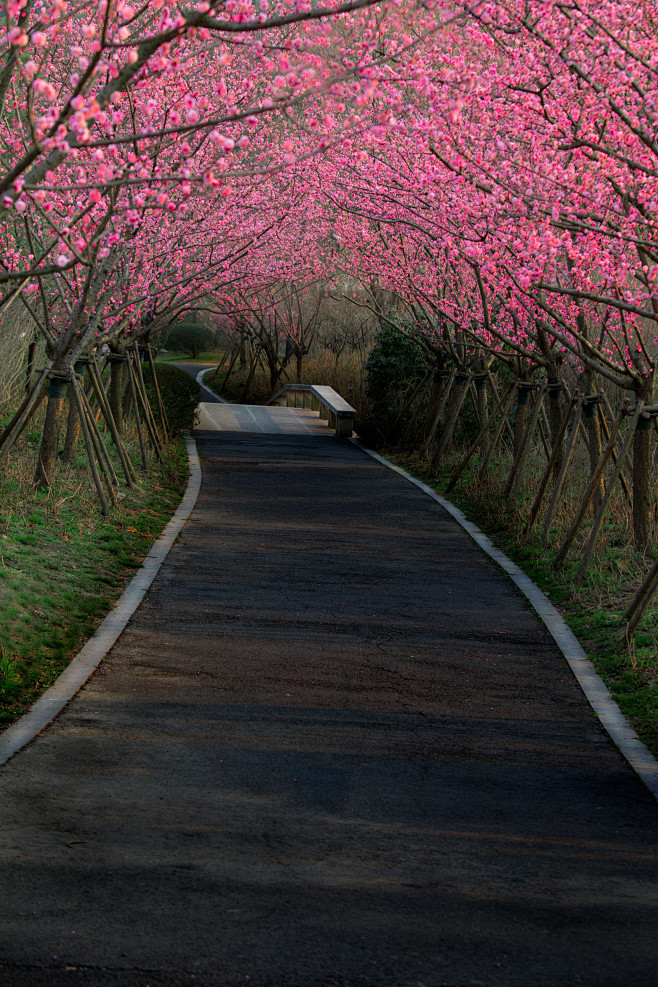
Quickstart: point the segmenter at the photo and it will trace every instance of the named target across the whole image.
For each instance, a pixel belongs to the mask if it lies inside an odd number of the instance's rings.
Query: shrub
[[[179,368],[167,363],[158,363],[156,369],[158,382],[170,428],[173,435],[178,435],[193,428],[196,420],[195,410],[200,398],[200,389],[195,379]],[[157,419],[157,402],[150,367],[144,365],[143,370],[148,397]]]
[[[215,335],[212,330],[204,326],[192,323],[180,323],[172,327],[166,339],[166,345],[168,349],[187,354],[195,358],[201,353],[210,349],[214,344]]]
[[[366,391],[370,412],[357,423],[357,429],[365,442],[375,445],[389,444],[395,441],[405,423],[405,416],[400,417],[406,403],[414,390],[427,372],[428,364],[422,348],[411,337],[390,326],[380,329],[366,363]]]

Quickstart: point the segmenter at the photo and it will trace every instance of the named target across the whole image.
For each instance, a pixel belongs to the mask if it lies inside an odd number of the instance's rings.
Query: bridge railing
[[[313,411],[317,410],[320,418],[327,418],[329,427],[334,429],[337,436],[346,437],[352,436],[356,410],[343,399],[333,388],[324,385],[288,384],[275,393],[265,404],[270,405],[309,408]],[[297,402],[301,399],[301,405]]]

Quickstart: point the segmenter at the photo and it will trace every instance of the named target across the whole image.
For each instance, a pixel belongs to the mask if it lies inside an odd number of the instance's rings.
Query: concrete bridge
[[[220,409],[207,403],[196,438],[204,476],[195,508],[145,598],[106,660],[53,724],[0,769],[0,985],[52,985],[318,987],[515,987],[656,984],[658,897],[658,805],[604,732],[552,637],[516,588],[440,504],[300,409]]]

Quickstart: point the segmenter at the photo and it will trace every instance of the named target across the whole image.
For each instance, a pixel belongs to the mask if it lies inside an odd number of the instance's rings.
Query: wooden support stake
[[[489,368],[487,369],[486,374],[490,385],[492,389],[492,393],[495,399],[498,400],[499,396],[497,388],[492,374]],[[509,437],[512,442],[514,441],[514,433],[510,422],[508,416],[506,416],[505,426]]]
[[[406,401],[402,409],[396,417],[391,428],[391,434],[395,435],[395,431],[401,422],[405,414],[413,407],[414,403],[432,376],[433,372],[431,369],[415,388],[409,400]],[[416,415],[414,413],[410,426],[415,419]],[[419,401],[418,407],[421,405]]]
[[[588,507],[593,498],[609,459],[613,455],[618,433],[625,414],[625,410],[621,410],[618,415],[613,426],[612,436],[608,435],[606,446],[581,500],[574,519],[564,540],[555,558],[555,568],[561,568],[578,531],[582,524]]]
[[[94,455],[94,450],[89,431],[88,424],[83,408],[77,386],[77,381],[72,374],[71,383],[71,388],[77,408],[80,419],[88,460],[92,476],[101,505],[102,514],[106,516],[109,511],[108,504],[96,466]]]
[[[465,378],[462,385],[462,389],[451,411],[451,413],[441,434],[437,448],[432,461],[432,465],[436,466],[442,457],[450,442],[462,407],[465,400],[472,377],[472,374],[468,374]]]
[[[51,360],[43,369],[36,384],[20,405],[18,410],[0,436],[0,463],[5,459],[14,444],[20,436],[29,421],[36,412],[45,394],[45,386],[53,364]]]
[[[91,438],[100,472],[107,488],[110,500],[115,507],[118,503],[115,488],[118,482],[112,463],[95,420],[92,410],[87,401],[84,390],[76,380],[80,403],[86,416]]]
[[[247,398],[256,369],[258,362],[260,350],[260,345],[256,346],[252,362],[249,373],[241,394],[240,403],[244,404]]]
[[[526,532],[531,531],[535,523],[542,504],[546,489],[555,464],[557,460],[561,443],[574,410],[574,403],[570,400],[564,415],[560,428],[544,473],[540,482],[539,489],[532,507],[528,524],[526,528]]]
[[[603,389],[603,400],[609,420],[614,422],[615,416],[610,401],[606,392]],[[630,457],[623,465],[623,469],[632,476],[633,470],[633,465]],[[631,492],[630,497],[632,502],[632,494]]]
[[[551,523],[560,501],[565,479],[574,451],[580,427],[584,397],[581,392],[575,405],[574,416],[571,431],[568,438],[560,471],[554,487],[553,492],[542,530],[542,538],[547,541]]]
[[[628,504],[632,507],[632,494],[622,466],[619,478],[621,486]],[[599,403],[597,410],[599,416],[600,426],[607,442],[610,438],[610,433],[607,421],[601,405]],[[616,449],[613,448],[611,455],[615,465],[618,459]]]
[[[138,347],[136,345],[132,352],[132,357],[138,391],[141,401],[142,406],[150,437],[158,454],[158,458],[161,458],[162,441],[148,396],[143,375],[140,355]]]
[[[89,368],[89,374],[96,397],[120,459],[128,487],[133,488],[136,479],[133,467],[124,444],[118,432],[110,406],[103,388],[95,358],[92,358]]]
[[[543,407],[543,401],[546,389],[546,384],[542,384],[537,394],[530,422],[525,431],[521,445],[511,469],[506,488],[505,495],[511,502],[515,500],[524,471],[526,461],[532,442],[539,418],[540,411]]]
[[[169,441],[171,437],[169,425],[157,376],[155,363],[150,343],[146,345],[146,350],[151,371],[158,409],[158,412],[162,426],[162,430],[165,441]]]
[[[504,428],[506,424],[509,425],[508,417],[518,386],[518,381],[513,381],[510,387],[506,402],[502,410],[500,419],[487,447],[481,464],[479,473],[480,481],[484,480],[487,472],[490,460]]]
[[[236,348],[227,371],[221,386],[220,389],[220,393],[225,389],[226,384],[238,358],[241,350],[243,345]]]
[[[127,357],[129,370],[129,374],[132,374],[136,395],[142,409],[142,419],[146,426],[147,432],[153,449],[158,459],[161,460],[161,449],[160,440],[155,427],[149,402],[147,397],[140,387],[140,381],[134,365],[135,362],[133,354],[128,353]]]
[[[547,415],[544,402],[542,402],[540,417],[540,426],[539,430],[543,447],[547,460],[549,460],[551,453],[549,444],[550,436],[550,426]]]
[[[442,415],[452,388],[457,371],[454,367],[444,385],[444,390],[438,403],[430,429],[423,443],[421,451],[425,455],[428,451],[433,441]]]
[[[145,471],[148,467],[148,463],[137,397],[135,383],[131,365],[129,358],[125,357],[128,370],[129,389],[135,418],[139,441],[143,467]]]
[[[500,399],[496,407],[478,433],[476,438],[467,452],[464,458],[453,475],[447,488],[446,492],[450,492],[456,484],[471,458],[479,446],[483,437],[499,412],[508,396],[509,392],[514,385],[510,383]]]
[[[582,559],[576,575],[576,579],[582,579],[593,551],[612,491],[621,471],[623,462],[631,446],[642,409],[644,405],[644,401],[638,400],[630,427],[626,436],[617,462],[608,481],[601,504],[593,523],[589,539]]]
[[[471,400],[477,421],[479,426],[481,424],[481,419],[475,386],[475,385],[472,379],[469,383],[468,389]]]
[[[650,604],[655,593],[658,588],[658,558],[654,563],[635,596],[629,605],[624,615],[624,620],[627,624],[626,633],[627,640],[630,641],[639,623]]]
[[[213,372],[209,375],[209,379],[214,380],[218,374],[225,364],[231,351],[230,347],[225,349],[222,359]]]

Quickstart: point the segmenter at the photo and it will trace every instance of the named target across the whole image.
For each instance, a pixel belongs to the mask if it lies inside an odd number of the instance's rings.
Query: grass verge
[[[60,468],[49,491],[34,492],[31,486],[34,452],[39,433],[36,427],[10,458],[10,467],[0,478],[0,730],[11,724],[51,685],[110,610],[179,503],[187,484],[188,466],[184,440],[176,439],[165,448],[162,462],[151,462],[149,471],[141,473],[138,483],[106,518],[101,515],[87,476],[81,470]],[[133,460],[138,461],[133,440]]]
[[[503,476],[503,481],[490,480],[485,483],[466,482],[446,493],[454,463],[433,470],[427,458],[397,450],[382,453],[393,462],[444,495],[473,521],[545,592],[574,632],[624,714],[652,753],[658,758],[658,603],[648,609],[631,642],[626,641],[621,617],[627,604],[652,563],[632,548],[626,527],[625,513],[620,509],[612,512],[600,539],[597,553],[584,579],[578,583],[574,579],[586,530],[561,571],[554,567],[556,553],[577,501],[574,491],[572,503],[567,502],[548,543],[543,542],[537,526],[530,534],[525,532],[524,504],[510,510],[501,494],[506,471],[492,468],[492,475]]]

